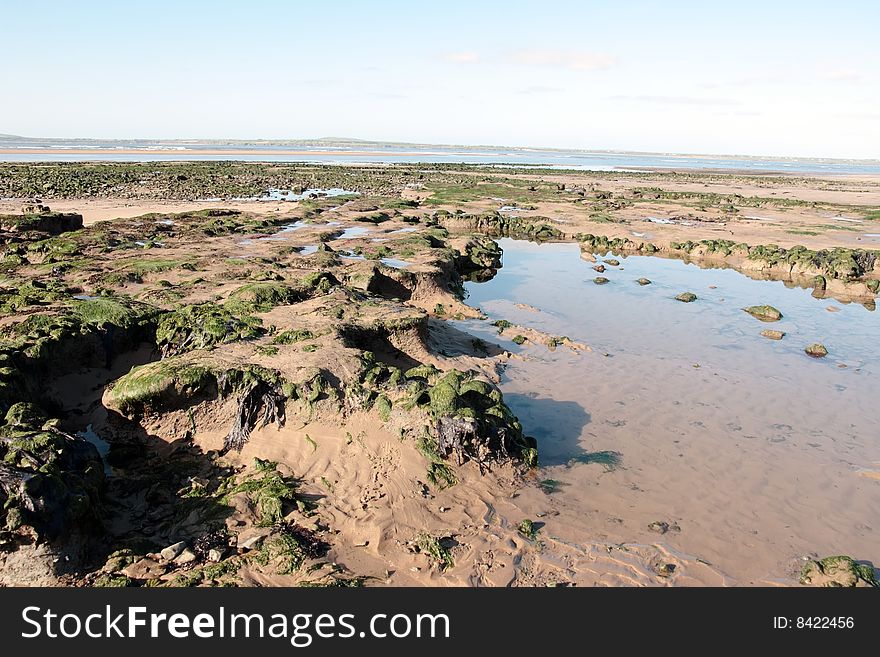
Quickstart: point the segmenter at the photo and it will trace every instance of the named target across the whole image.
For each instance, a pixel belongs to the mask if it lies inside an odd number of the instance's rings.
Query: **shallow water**
[[[703,169],[774,171],[789,173],[835,173],[868,174],[880,172],[880,165],[875,161],[819,160],[792,158],[717,156],[670,156],[665,154],[582,151],[561,151],[525,148],[488,147],[464,150],[451,146],[434,145],[430,146],[370,144],[364,146],[208,144],[179,144],[156,141],[132,141],[34,140],[14,137],[4,140],[3,148],[25,150],[38,147],[47,149],[38,153],[0,153],[0,161],[20,162],[31,161],[225,161],[302,161],[332,164],[373,163],[457,163],[532,166],[601,171],[637,171],[649,168],[682,170]],[[54,152],[50,149],[90,150],[87,154]],[[136,153],[119,152],[133,149]],[[220,155],[215,151],[230,151]]]
[[[94,430],[93,425],[89,424],[84,431],[78,432],[77,435],[95,446],[102,461],[105,475],[111,475],[112,469],[107,462],[107,458],[110,448],[109,443],[98,435]]]
[[[679,261],[646,256],[616,257],[621,267],[606,266],[607,285],[594,285],[595,272],[574,244],[535,244],[504,239],[504,268],[488,283],[467,283],[468,301],[490,316],[590,344],[593,351],[576,355],[564,347],[551,351],[541,345],[519,347],[499,337],[489,322],[463,322],[467,330],[525,357],[511,360],[501,383],[507,401],[539,444],[546,477],[564,482],[558,496],[571,510],[606,514],[595,530],[616,540],[659,540],[713,562],[740,582],[770,581],[788,573],[799,556],[810,553],[846,553],[880,562],[880,449],[877,405],[880,316],[860,305],[813,298],[808,291],[773,281],[756,281],[729,269],[704,269]],[[778,307],[785,316],[780,322],[762,323],[740,309],[764,303]],[[645,528],[655,520],[677,521],[683,531],[659,538]],[[824,342],[830,353],[826,359],[811,359],[802,349],[813,342]],[[759,335],[767,327],[787,332],[783,341],[773,341]],[[672,298],[685,290],[699,297],[688,305]],[[637,285],[639,276],[652,280],[652,285]]]
[[[359,195],[359,192],[340,188],[329,188],[325,189],[317,188],[310,188],[298,193],[288,190],[271,189],[263,196],[258,199],[263,200],[298,201],[311,198],[330,197],[349,195]]]
[[[341,234],[333,240],[338,240],[349,239],[362,236],[372,231],[372,228],[361,226],[353,226],[343,230]]]

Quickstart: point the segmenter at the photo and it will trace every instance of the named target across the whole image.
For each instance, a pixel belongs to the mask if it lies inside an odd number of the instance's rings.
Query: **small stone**
[[[186,543],[184,541],[180,541],[161,550],[160,557],[166,561],[172,561],[181,554],[186,547]]]
[[[668,532],[670,527],[668,522],[663,521],[654,521],[648,525],[648,529],[657,533],[664,534]]]
[[[828,350],[822,343],[816,343],[812,344],[805,348],[805,353],[811,356],[816,358],[820,358],[824,357],[828,355]]]
[[[188,549],[184,549],[178,557],[174,559],[174,563],[178,565],[183,565],[191,563],[198,559],[197,555],[191,550],[187,548]]]
[[[620,262],[616,259],[609,259],[604,261],[607,265],[612,266],[616,267],[620,265]]]
[[[666,578],[672,575],[676,569],[676,564],[666,563],[657,565],[655,570],[658,576]]]
[[[599,273],[603,273],[606,269],[604,265],[603,264],[599,264],[593,267],[593,269]]]
[[[260,535],[255,535],[250,537],[243,541],[239,541],[238,548],[241,550],[250,550],[259,549],[264,541],[266,536]]]
[[[697,296],[690,292],[685,292],[676,296],[675,300],[686,303],[690,303],[696,300]]]
[[[648,285],[652,283],[652,281],[646,278],[643,277],[636,280],[636,281],[640,286],[644,286]]]
[[[215,563],[220,562],[223,558],[223,552],[216,548],[212,548],[207,555],[207,560]]]
[[[609,279],[600,276],[593,279],[593,282],[598,285],[603,285],[609,282]]]
[[[769,339],[775,340],[779,340],[783,339],[786,334],[785,332],[777,330],[772,330],[768,329],[768,330],[761,331],[760,335]]]

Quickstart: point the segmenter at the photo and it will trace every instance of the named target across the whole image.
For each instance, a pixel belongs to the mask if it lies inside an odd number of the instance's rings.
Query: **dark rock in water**
[[[652,283],[652,281],[646,278],[643,277],[636,280],[636,281],[640,286],[644,286],[648,285]]]
[[[783,339],[786,333],[782,331],[768,329],[761,332],[761,336],[774,340],[779,340]]]
[[[676,296],[675,299],[682,302],[687,303],[693,302],[697,299],[696,295],[690,292],[685,292]]]
[[[598,264],[593,267],[594,270],[600,273],[604,272],[606,268],[603,264]]]
[[[801,571],[800,582],[805,585],[831,587],[880,587],[874,568],[868,564],[861,564],[848,556],[840,555],[807,562]]]
[[[604,262],[610,266],[614,266],[615,267],[620,265],[619,261],[615,259],[609,259],[604,261]]]
[[[474,270],[496,270],[501,267],[502,249],[494,240],[486,236],[473,236],[466,244],[463,251],[456,259],[456,266],[460,272],[464,273]]]
[[[773,321],[778,321],[784,316],[779,310],[772,306],[768,305],[758,305],[745,308],[743,310],[759,320],[768,322]]]
[[[814,343],[805,348],[805,352],[809,355],[816,358],[821,358],[827,356],[828,352],[827,348],[823,344],[819,343]]]
[[[603,285],[609,282],[609,279],[600,276],[593,279],[593,282],[598,285]]]

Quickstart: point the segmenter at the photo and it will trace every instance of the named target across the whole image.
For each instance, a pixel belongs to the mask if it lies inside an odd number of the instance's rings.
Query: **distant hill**
[[[608,149],[571,149],[554,147],[442,144],[369,140],[349,137],[327,137],[304,139],[150,139],[141,138],[121,139],[66,138],[31,137],[0,133],[0,147],[5,143],[25,144],[31,147],[69,146],[88,145],[94,147],[118,148],[126,145],[147,146],[195,146],[258,147],[262,146],[289,147],[312,147],[384,150],[431,149],[452,149],[465,152],[495,151],[522,152],[537,151],[566,154],[609,154],[678,157],[684,158],[695,157],[729,158],[743,160],[766,160],[829,163],[856,163],[875,164],[880,163],[880,159],[859,159],[728,154],[658,152]]]

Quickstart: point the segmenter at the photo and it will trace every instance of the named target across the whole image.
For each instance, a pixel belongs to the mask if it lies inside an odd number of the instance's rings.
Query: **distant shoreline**
[[[128,148],[107,148],[76,149],[56,148],[0,148],[0,155],[10,155],[14,154],[27,155],[89,155],[102,154],[115,155],[168,154],[220,156],[224,155],[237,156],[246,155],[250,156],[263,155],[269,156],[286,155],[294,156],[307,155],[327,157],[337,155],[374,157],[389,156],[403,156],[436,155],[437,153],[425,151],[377,151],[333,150],[291,150],[269,149],[192,149]],[[494,156],[495,154],[480,153],[481,156]],[[498,157],[504,155],[499,152]]]

